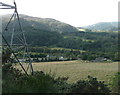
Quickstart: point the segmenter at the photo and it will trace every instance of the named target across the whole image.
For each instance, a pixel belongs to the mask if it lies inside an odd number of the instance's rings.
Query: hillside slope
[[[83,27],[85,28],[93,30],[104,31],[117,31],[118,29],[118,22],[101,22],[99,23],[87,26]]]
[[[51,18],[43,18],[33,17],[25,15],[20,15],[20,18],[23,28],[32,27],[37,29],[51,31],[55,31],[60,33],[67,32],[77,32],[78,31],[77,28],[74,27],[70,25],[59,21]],[[4,30],[4,26],[9,20],[11,15],[4,15],[5,16],[2,16],[3,28]]]

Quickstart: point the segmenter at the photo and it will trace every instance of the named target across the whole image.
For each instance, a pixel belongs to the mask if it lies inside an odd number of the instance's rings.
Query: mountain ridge
[[[21,22],[23,25],[22,24],[23,28],[26,27],[30,26],[38,29],[46,30],[50,31],[48,30],[52,31],[56,31],[60,33],[67,32],[78,32],[78,29],[75,27],[69,24],[67,24],[65,23],[52,18],[42,18],[29,16],[21,14],[19,15],[20,17]],[[3,24],[5,20],[6,24],[7,22],[8,21],[10,17],[9,16],[11,15],[4,15],[3,18]]]
[[[46,18],[34,17],[22,14],[18,15],[20,16],[21,23],[23,24],[23,28],[26,27],[33,27],[39,29],[50,31],[56,31],[60,33],[69,32],[77,32],[81,29],[83,29],[85,32],[86,30],[87,29],[95,31],[93,32],[97,31],[95,32],[99,31],[104,32],[114,31],[118,31],[118,22],[99,22],[95,24],[81,27],[75,27],[71,25],[60,21],[52,18]],[[8,15],[3,15],[3,23],[5,22],[7,23],[9,21],[11,14],[6,14]]]
[[[118,31],[118,22],[100,22],[92,25],[84,26],[83,28],[91,29],[91,30],[104,31]]]

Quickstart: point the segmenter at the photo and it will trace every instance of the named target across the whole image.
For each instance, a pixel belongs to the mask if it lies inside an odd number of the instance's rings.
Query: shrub
[[[39,72],[34,72],[34,75],[28,75],[28,76],[22,73],[20,73],[22,72],[18,70],[14,68],[13,68],[11,64],[7,64],[3,66],[3,81],[2,85],[3,89],[2,88],[4,94],[5,93],[64,93],[66,90],[68,83],[67,85],[66,81],[57,79],[53,79],[55,78],[49,74],[45,74],[45,73],[41,71]]]
[[[109,95],[110,91],[106,84],[103,83],[105,82],[99,81],[98,82],[97,78],[94,78],[90,76],[88,76],[88,80],[80,80],[76,83],[71,86],[70,92],[73,93],[103,93],[107,95]]]
[[[112,84],[112,93],[119,93],[120,95],[120,72],[116,73],[113,79]]]

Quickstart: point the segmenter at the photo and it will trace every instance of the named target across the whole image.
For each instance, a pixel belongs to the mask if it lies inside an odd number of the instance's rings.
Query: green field
[[[52,74],[56,76],[54,77],[69,77],[68,81],[69,83],[73,83],[77,81],[78,80],[83,79],[87,79],[87,76],[90,75],[94,77],[97,77],[99,81],[100,80],[104,81],[108,83],[109,83],[113,77],[114,75],[118,70],[118,64],[117,62],[105,63],[106,62],[102,63],[94,63],[90,62],[80,61],[76,60],[78,61],[69,61],[53,62],[47,62],[33,63],[33,67],[35,71],[43,71],[47,73],[51,73]]]

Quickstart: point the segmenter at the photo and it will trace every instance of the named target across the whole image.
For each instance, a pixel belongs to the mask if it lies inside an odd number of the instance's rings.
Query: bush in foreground
[[[112,93],[115,93],[120,94],[120,72],[116,73],[113,79],[112,84]]]
[[[97,78],[94,78],[90,76],[88,76],[88,80],[80,80],[76,83],[71,86],[71,91],[69,92],[74,93],[103,93],[107,95],[111,94],[110,93],[110,91],[106,84],[103,83],[105,82],[98,81]]]
[[[63,93],[65,92],[68,85],[65,81],[65,80],[56,79],[52,76],[41,71],[39,72],[34,72],[34,75],[28,75],[28,76],[24,74],[23,74],[18,70],[13,68],[11,64],[7,64],[3,66],[3,86],[2,84],[3,88],[3,93]]]

